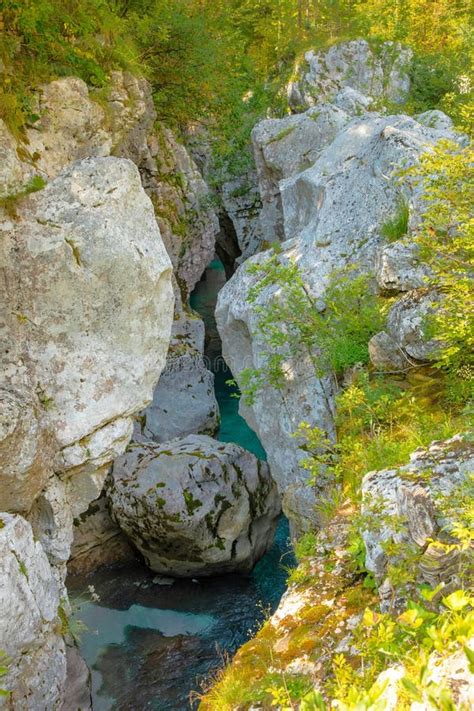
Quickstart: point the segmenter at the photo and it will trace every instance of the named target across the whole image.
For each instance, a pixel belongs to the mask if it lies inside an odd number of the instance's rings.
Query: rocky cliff
[[[416,222],[420,199],[419,190],[407,182],[402,191],[397,173],[417,161],[419,155],[441,139],[463,140],[453,132],[449,118],[438,113],[411,117],[402,114],[392,115],[371,110],[375,98],[361,93],[371,86],[378,97],[382,76],[377,66],[364,64],[368,49],[365,43],[353,42],[332,48],[326,55],[307,55],[311,70],[301,81],[312,88],[311,109],[282,119],[267,119],[256,126],[252,134],[262,203],[260,224],[268,243],[281,242],[277,257],[283,265],[291,260],[297,265],[308,293],[324,314],[326,287],[335,273],[351,268],[374,279],[377,273],[380,293],[410,291],[406,298],[393,306],[387,323],[388,333],[377,337],[370,347],[376,361],[376,344],[391,342],[392,360],[412,358],[425,361],[429,346],[423,344],[420,323],[434,296],[411,291],[423,282],[423,268],[416,269],[411,243],[386,245],[382,227],[397,211],[402,202],[409,206],[410,221]],[[283,388],[278,390],[267,383],[258,391],[252,405],[241,404],[241,412],[259,436],[267,452],[271,468],[284,496],[284,510],[298,531],[304,530],[314,518],[314,503],[325,494],[306,485],[307,473],[299,464],[304,456],[294,435],[303,420],[334,437],[335,398],[340,385],[332,376],[316,373],[308,357],[301,355],[290,358],[286,365],[289,374]],[[239,382],[243,370],[265,368],[266,356],[258,326],[262,309],[279,297],[279,287],[270,285],[260,292],[257,299],[248,298],[259,279],[248,265],[263,264],[271,252],[262,252],[242,265],[220,293],[216,315],[225,357]],[[385,90],[394,95],[409,82],[403,73],[404,55],[396,52],[385,57]],[[294,84],[289,89],[291,97],[295,91]]]
[[[65,700],[67,656],[71,673],[78,673],[73,648],[66,649],[68,609],[65,576],[74,536],[74,521],[86,526],[76,531],[77,549],[88,568],[103,559],[103,540],[118,540],[117,554],[131,553],[104,510],[102,519],[91,526],[87,511],[90,503],[100,495],[110,463],[128,446],[137,414],[151,402],[160,374],[166,366],[169,379],[180,380],[180,370],[172,365],[187,352],[194,369],[190,378],[206,378],[207,386],[195,415],[184,430],[214,432],[219,418],[210,375],[202,364],[203,326],[189,310],[188,296],[213,254],[217,220],[207,201],[208,189],[186,151],[169,132],[156,124],[148,83],[127,74],[114,73],[108,92],[93,92],[78,78],[61,79],[39,88],[34,97],[37,119],[20,145],[1,124],[2,343],[1,452],[0,539],[4,550],[2,580],[8,580],[0,597],[0,649],[6,653],[9,667],[1,687],[11,692],[6,702],[12,708],[56,709]],[[166,439],[171,429],[163,415],[151,433]],[[166,414],[166,394],[158,399]]]

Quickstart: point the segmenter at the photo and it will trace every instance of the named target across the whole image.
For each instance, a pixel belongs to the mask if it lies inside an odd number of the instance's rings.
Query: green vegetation
[[[8,216],[12,217],[16,217],[16,208],[19,202],[28,195],[44,188],[46,184],[45,180],[40,175],[35,175],[18,191],[12,194],[0,198],[0,208],[4,209]]]
[[[263,358],[265,365],[258,369],[248,368],[241,373],[242,393],[246,404],[252,404],[258,391],[269,384],[283,393],[295,359],[304,359],[315,376],[320,377],[331,373],[336,380],[352,365],[368,362],[368,341],[383,325],[383,315],[381,305],[372,288],[368,277],[356,274],[354,268],[332,274],[324,296],[324,305],[318,303],[305,284],[298,266],[295,262],[284,257],[275,249],[269,258],[262,263],[249,265],[246,270],[259,278],[249,292],[248,299],[258,317],[258,330],[263,346]],[[273,294],[262,307],[257,300],[263,291]]]
[[[185,503],[188,515],[191,516],[194,514],[195,510],[199,509],[204,504],[200,500],[195,498],[190,490],[184,488],[183,492],[183,496]]]
[[[4,652],[0,651],[0,679],[7,674],[8,670],[8,661],[9,661]],[[0,697],[4,697],[9,696],[11,692],[4,689],[0,688]]]
[[[440,142],[434,150],[423,155],[419,166],[408,171],[408,175],[423,187],[426,208],[421,226],[416,236],[421,258],[428,263],[432,271],[431,285],[437,288],[442,295],[442,305],[436,312],[430,324],[431,335],[438,340],[438,366],[446,372],[452,385],[451,394],[457,400],[464,400],[473,395],[474,373],[474,307],[472,297],[472,286],[474,275],[474,217],[472,211],[474,200],[474,181],[472,171],[474,152],[472,145],[462,148],[448,142]]]
[[[406,235],[408,230],[409,208],[405,201],[401,201],[398,206],[397,210],[393,217],[383,224],[381,230],[381,234],[390,242],[395,241]]]
[[[144,75],[152,84],[158,118],[177,129],[186,129],[190,123],[203,122],[214,135],[217,175],[221,169],[239,172],[249,163],[248,137],[255,122],[270,109],[275,116],[287,113],[281,83],[290,76],[306,48],[324,48],[340,40],[367,36],[376,50],[384,40],[399,41],[413,47],[412,90],[406,109],[415,113],[437,107],[448,110],[458,123],[466,127],[470,125],[468,78],[471,58],[472,37],[469,0],[437,0],[433,8],[432,0],[235,0],[21,0],[4,0],[0,9],[0,115],[17,137],[25,139],[24,129],[40,118],[33,90],[42,83],[62,76],[77,75],[96,90],[97,101],[106,92],[112,70],[121,69]]]

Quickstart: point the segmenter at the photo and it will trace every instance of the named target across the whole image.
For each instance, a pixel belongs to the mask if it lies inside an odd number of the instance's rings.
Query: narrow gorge
[[[142,72],[114,67],[101,85],[65,70],[28,88],[25,119],[19,128],[0,104],[0,213],[2,376],[0,403],[0,708],[16,711],[142,711],[361,710],[466,711],[474,706],[473,488],[472,401],[472,150],[467,127],[434,104],[415,111],[417,50],[395,40],[344,39],[311,45],[310,4],[291,4],[291,23],[301,28],[306,5],[306,51],[283,57],[272,69],[273,105],[254,113],[248,108],[271,84],[240,93],[229,136],[220,133],[218,113],[188,116],[176,95],[176,124],[165,114],[166,90],[155,82],[159,61]],[[175,35],[147,22],[148,4],[136,12],[132,1],[111,14],[167,41]],[[90,50],[64,22],[61,31],[83,61],[92,62]],[[0,69],[13,81],[14,66],[0,55]],[[102,53],[110,41],[106,30],[94,40]],[[254,123],[242,141],[240,124]],[[246,62],[233,69],[241,82]],[[183,100],[193,102],[194,86]]]

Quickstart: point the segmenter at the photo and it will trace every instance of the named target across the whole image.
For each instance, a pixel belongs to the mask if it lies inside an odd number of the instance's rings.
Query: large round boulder
[[[280,499],[266,463],[235,444],[219,442],[205,435],[191,435],[183,439],[163,444],[149,443],[132,444],[127,452],[116,461],[106,486],[114,517],[142,554],[150,568],[157,572],[177,577],[202,576],[235,571],[248,572],[271,544],[280,508]]]

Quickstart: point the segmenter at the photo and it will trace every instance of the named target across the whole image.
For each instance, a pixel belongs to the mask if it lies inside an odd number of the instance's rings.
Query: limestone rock
[[[107,498],[103,495],[90,504],[88,509],[77,517],[74,522],[74,536],[70,558],[68,562],[68,573],[74,575],[84,575],[102,565],[133,560],[137,557],[136,552],[117,524],[111,518]]]
[[[263,238],[270,244],[285,238],[284,231],[280,189],[279,185],[281,180],[298,174],[314,164],[324,148],[333,141],[339,131],[349,122],[350,118],[346,112],[331,104],[321,104],[303,114],[291,116],[281,119],[268,119],[257,124],[252,133],[252,139],[262,205],[260,221]]]
[[[413,364],[407,357],[396,341],[385,331],[381,331],[373,336],[368,343],[368,349],[371,362],[378,371],[401,371],[409,369]]]
[[[117,522],[143,555],[148,565],[158,573],[178,577],[188,577],[236,571],[248,572],[271,544],[280,508],[279,498],[267,465],[236,445],[218,442],[206,436],[191,436],[161,445],[149,443],[131,445],[130,450],[116,461],[106,489]]]
[[[110,154],[113,143],[112,137],[105,127],[105,111],[99,103],[91,100],[86,83],[77,77],[64,77],[44,85],[37,90],[35,112],[41,117],[28,132],[28,150],[35,159],[36,166],[40,172],[50,178],[54,177],[63,169],[74,161],[87,157],[106,156]]]
[[[279,181],[284,239],[280,259],[294,258],[307,288],[315,300],[323,301],[327,282],[334,271],[355,264],[358,271],[373,274],[376,268],[376,259],[382,245],[381,227],[396,210],[401,198],[394,173],[400,165],[413,163],[428,145],[448,136],[455,139],[455,135],[427,128],[407,116],[385,116],[372,113],[347,121],[332,141],[322,124],[321,150],[311,168]],[[317,489],[307,486],[307,472],[299,465],[304,456],[293,435],[302,421],[306,421],[333,436],[336,386],[332,378],[318,379],[310,362],[301,356],[286,364],[291,376],[281,392],[265,385],[257,394],[254,405],[247,407],[241,402],[241,413],[258,435],[267,453],[272,473],[283,495],[283,507],[290,517],[297,511],[298,526],[305,528],[303,516],[315,521],[314,502],[324,494],[327,483],[322,478]],[[255,303],[248,303],[248,293],[259,277],[248,273],[246,263],[255,264],[267,258],[268,254],[260,253],[243,264],[220,292],[216,312],[216,320],[223,344],[223,354],[238,382],[245,368],[261,368],[264,364],[264,350],[258,328],[258,309],[279,296],[277,287],[266,287],[259,295]],[[419,333],[408,328],[412,313],[403,311],[405,327],[400,345],[408,358],[422,355],[418,345]],[[296,130],[267,147],[273,151],[281,143],[281,161],[291,160],[284,142],[290,141]],[[277,135],[275,122],[263,122],[262,133],[267,125]],[[314,122],[303,116],[296,117],[317,127],[322,115]],[[307,499],[304,503],[295,501],[294,493]],[[391,330],[386,332],[398,343]],[[399,322],[394,314],[390,323]],[[297,165],[296,157],[292,154],[291,159]],[[416,330],[422,321],[417,320]]]
[[[437,346],[436,340],[426,338],[425,332],[430,317],[435,311],[441,297],[435,292],[425,290],[412,290],[394,303],[387,316],[386,331],[376,334],[369,343],[369,351],[372,362],[378,368],[389,370],[409,369],[418,362],[429,361],[435,357]]]
[[[50,481],[40,496],[36,499],[28,517],[35,537],[41,544],[51,565],[60,567],[64,566],[69,558],[73,535],[73,517],[70,504],[67,497],[67,490],[65,484],[57,477],[52,477]]]
[[[293,111],[300,111],[320,101],[331,99],[342,89],[347,87],[377,99],[384,98],[397,103],[403,103],[407,98],[410,86],[409,74],[412,52],[398,44],[386,41],[376,53],[365,40],[353,40],[334,45],[329,50],[316,52],[312,49],[306,53],[303,61],[296,71],[297,76],[287,87],[288,102]]]
[[[429,110],[416,116],[418,122],[431,128],[434,128],[438,130],[452,130],[453,126],[453,122],[452,119],[440,110]]]
[[[0,388],[0,510],[20,511],[28,511],[36,496],[40,493],[51,473],[51,461],[54,449],[54,441],[45,412],[36,394],[21,385],[14,387],[5,382],[5,387]]]
[[[34,157],[37,170],[51,178],[74,161],[88,157],[102,157],[112,155],[128,158],[139,164],[148,157],[147,135],[151,131],[155,116],[149,85],[144,79],[135,77],[129,73],[116,71],[111,73],[111,84],[109,92],[105,96],[89,89],[85,82],[77,77],[64,77],[43,85],[36,90],[36,113],[42,117],[28,130],[28,150]]]
[[[8,130],[3,120],[0,119],[0,198],[17,192],[18,188],[25,183],[32,172],[19,158],[16,149],[16,143],[13,137]]]
[[[429,687],[430,683],[449,689],[452,695],[453,704],[455,709],[469,709],[474,707],[474,676],[465,651],[461,649],[446,656],[438,652],[432,652],[428,659],[425,685]],[[410,711],[429,711],[434,705],[425,690],[422,701],[413,701],[410,707]],[[474,652],[474,639],[470,638],[465,646]]]
[[[261,250],[263,239],[260,218],[262,203],[255,170],[249,170],[245,174],[227,181],[222,185],[221,192],[222,209],[219,215],[220,229],[216,245],[216,250],[226,269],[228,279],[235,270],[236,266],[249,257]]]
[[[214,255],[216,238],[219,228],[217,215],[213,207],[210,191],[185,147],[178,142],[170,130],[162,128],[149,142],[150,154],[156,164],[153,171],[148,170],[142,171],[144,186],[153,201],[158,222],[166,248],[173,264],[176,277],[185,303]]]
[[[174,322],[173,322],[170,347],[180,348],[181,347],[189,348],[201,354],[204,354],[205,336],[205,325],[202,319],[198,315],[190,309],[184,307],[180,299],[177,296],[176,300]]]
[[[61,711],[92,711],[92,702],[90,690],[90,672],[85,662],[80,655],[75,644],[67,644],[66,650],[67,668],[67,677],[64,698],[61,707]]]
[[[0,126],[1,194],[10,194],[19,190],[34,173],[51,179],[72,163],[83,158],[113,156],[131,159],[139,168],[144,188],[152,199],[163,238],[177,275],[189,294],[213,256],[218,223],[208,188],[186,148],[178,142],[172,132],[157,125],[151,88],[147,81],[127,72],[113,71],[110,78],[110,87],[106,92],[89,89],[85,82],[77,77],[63,77],[41,86],[35,91],[34,110],[40,117],[27,132],[28,143],[20,160],[15,141],[1,121]]]
[[[169,358],[154,392],[153,401],[142,414],[142,435],[157,442],[162,442],[192,434],[201,434],[214,435],[219,426],[219,409],[214,390],[214,376],[205,366],[203,357],[199,353],[192,351]]]
[[[7,657],[7,672],[1,682],[2,688],[12,692],[8,698],[10,708],[48,711],[59,707],[66,678],[66,649],[60,630],[58,611],[60,604],[60,589],[56,582],[46,555],[40,543],[34,540],[30,525],[21,516],[1,513],[0,518],[0,578],[2,582],[0,593],[0,648]]]
[[[20,378],[22,364],[27,362],[48,409],[48,418],[61,447],[69,446],[115,419],[135,413],[149,399],[164,363],[171,328],[173,303],[170,262],[164,250],[151,205],[142,188],[136,166],[120,158],[86,159],[73,165],[41,191],[29,197],[22,207],[20,218],[4,236],[10,307],[6,317],[6,331],[15,337],[15,350],[9,354],[12,382]]]
[[[376,579],[381,583],[385,577],[389,558],[383,547],[384,542],[391,539],[423,554],[420,559],[418,574],[421,581],[429,582],[434,588],[438,583],[459,583],[459,552],[455,551],[447,555],[435,553],[433,545],[428,545],[430,541],[453,542],[450,532],[450,519],[447,506],[454,517],[456,508],[453,502],[457,493],[468,484],[474,465],[474,447],[462,437],[458,436],[444,442],[434,442],[427,450],[418,450],[413,453],[408,464],[400,468],[371,472],[364,477],[362,488],[363,500],[362,513],[367,516],[368,526],[363,535],[366,549],[366,567],[375,574]]]
[[[417,255],[417,249],[415,243],[399,240],[382,248],[377,256],[376,269],[376,277],[379,288],[384,292],[404,292],[423,287],[430,273],[426,264],[422,263]]]

